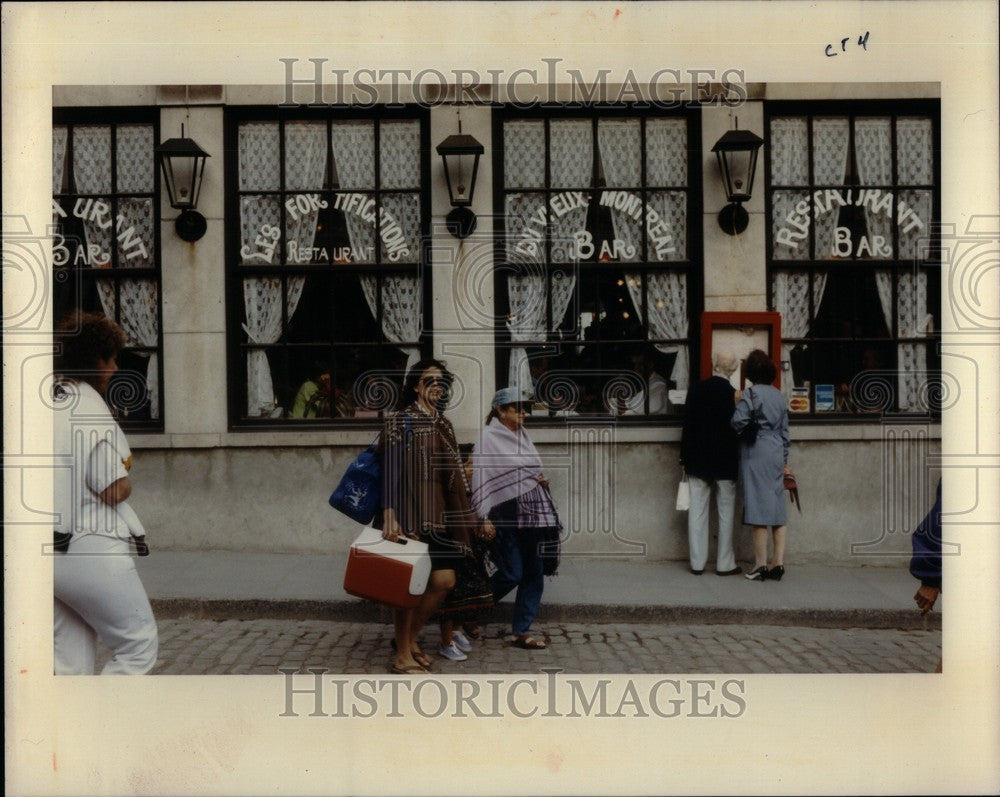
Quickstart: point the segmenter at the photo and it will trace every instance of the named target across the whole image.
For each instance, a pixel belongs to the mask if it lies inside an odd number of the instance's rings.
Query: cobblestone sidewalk
[[[855,673],[932,672],[941,656],[941,630],[843,629],[741,625],[596,624],[544,624],[534,631],[550,643],[545,651],[527,651],[512,647],[501,635],[506,630],[496,624],[483,626],[484,635],[464,662],[452,662],[437,655],[437,629],[429,625],[422,636],[424,650],[432,657],[435,674],[535,674],[545,667],[560,667],[566,674],[699,673]],[[384,674],[390,665],[392,627],[380,624],[285,619],[221,620],[176,618],[160,620],[160,656],[154,674],[274,674],[280,668],[323,667],[336,674]]]

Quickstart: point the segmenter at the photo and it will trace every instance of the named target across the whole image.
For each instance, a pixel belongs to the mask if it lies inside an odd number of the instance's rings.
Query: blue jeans
[[[526,635],[538,612],[544,588],[544,580],[541,561],[537,550],[539,538],[534,529],[518,529],[516,525],[516,499],[494,507],[489,514],[497,530],[497,535],[491,548],[491,557],[498,569],[491,578],[495,602],[498,602],[516,587],[517,591],[514,605],[512,631],[515,635]]]

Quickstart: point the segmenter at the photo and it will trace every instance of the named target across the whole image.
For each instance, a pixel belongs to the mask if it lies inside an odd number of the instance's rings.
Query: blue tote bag
[[[329,504],[355,521],[367,525],[372,521],[381,503],[381,464],[377,449],[377,440],[358,455],[349,466],[329,499]]]
[[[378,437],[372,444],[358,455],[350,465],[329,499],[329,504],[352,519],[364,525],[370,524],[381,506],[381,461],[377,450]],[[404,413],[404,422],[407,435],[411,432],[410,416]]]

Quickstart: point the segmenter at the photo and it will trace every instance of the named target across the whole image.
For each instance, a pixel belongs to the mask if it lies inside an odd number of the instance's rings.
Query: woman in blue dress
[[[752,443],[741,436],[740,467],[744,501],[744,524],[752,527],[755,562],[753,570],[745,575],[750,580],[780,580],[785,570],[783,563],[786,535],[787,509],[784,487],[784,475],[791,473],[787,463],[790,446],[787,405],[784,395],[772,385],[777,372],[774,363],[765,352],[756,349],[746,358],[745,373],[751,385],[745,389],[731,419],[732,427],[740,434],[755,416],[759,425],[759,432]],[[767,558],[767,529],[770,525],[772,533],[773,547],[770,567]]]

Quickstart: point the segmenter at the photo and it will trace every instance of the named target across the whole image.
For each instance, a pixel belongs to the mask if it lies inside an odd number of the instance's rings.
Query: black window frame
[[[593,197],[603,189],[596,182],[599,153],[597,127],[601,119],[640,119],[640,186],[611,186],[608,190],[634,191],[643,197],[642,215],[644,258],[634,262],[609,264],[615,271],[638,271],[643,275],[642,296],[647,297],[646,274],[664,272],[685,273],[687,289],[688,335],[677,339],[643,338],[605,339],[586,343],[600,356],[608,347],[633,346],[637,348],[664,342],[688,345],[689,388],[696,382],[700,341],[700,318],[704,303],[703,182],[701,103],[688,103],[673,109],[654,108],[646,104],[612,104],[568,105],[555,103],[526,108],[502,104],[494,104],[492,124],[495,223],[494,316],[495,376],[498,386],[507,384],[510,353],[515,346],[505,322],[510,310],[506,279],[512,272],[506,256],[506,195],[511,194],[539,194],[550,196],[572,189],[551,187],[549,131],[551,121],[588,119],[592,121],[594,148],[593,185],[588,189]],[[545,128],[545,185],[541,188],[505,188],[503,123],[513,120],[542,120]],[[651,186],[647,181],[646,120],[660,118],[685,119],[687,128],[687,184],[683,186]],[[649,259],[649,239],[646,214],[647,198],[650,193],[679,190],[686,191],[686,256],[683,260],[657,261]],[[644,390],[643,413],[626,415],[581,414],[580,418],[608,417],[627,425],[680,426],[684,419],[683,405],[676,413],[648,414],[650,390]],[[562,426],[568,418],[547,413],[536,413],[527,417],[528,424]],[[545,236],[545,267],[548,280],[566,265],[551,262],[551,236]],[[556,348],[546,331],[546,341],[518,342],[516,346],[555,354]],[[594,258],[594,262],[578,262],[579,274],[609,270],[609,265]],[[551,331],[552,291],[546,283],[546,329]],[[597,368],[595,373],[626,372],[619,364],[606,369]],[[575,295],[581,286],[578,279]]]
[[[164,385],[163,309],[163,286],[162,273],[160,169],[154,155],[152,192],[118,191],[117,131],[119,126],[148,125],[152,127],[154,149],[160,143],[160,108],[155,106],[62,106],[53,108],[52,117],[53,130],[60,125],[68,128],[63,183],[73,187],[73,127],[110,126],[111,193],[90,194],[72,190],[53,194],[53,202],[68,202],[72,207],[78,199],[109,197],[111,201],[111,219],[118,219],[119,199],[150,199],[153,209],[151,267],[119,267],[118,245],[111,245],[111,269],[77,268],[72,260],[63,266],[53,264],[53,323],[59,320],[54,316],[60,313],[57,294],[63,285],[76,292],[74,306],[79,307],[80,292],[86,284],[102,280],[111,280],[115,287],[115,321],[120,323],[121,308],[120,283],[125,279],[154,281],[157,288],[157,342],[155,347],[141,346],[126,346],[123,352],[126,356],[136,352],[148,352],[157,354],[157,375],[159,395],[159,418],[138,419],[129,417],[126,413],[116,412],[117,420],[124,430],[146,433],[161,433],[165,431],[165,420],[168,410]],[[119,357],[120,373],[124,376],[127,368]],[[109,389],[109,397],[115,396],[114,379]]]
[[[388,350],[398,345],[384,340],[370,343],[329,341],[312,343],[290,343],[283,332],[276,343],[258,347],[243,342],[241,336],[243,278],[274,276],[282,278],[282,330],[288,329],[285,299],[289,277],[330,274],[388,276],[407,274],[421,277],[423,325],[418,345],[421,357],[429,356],[432,350],[433,330],[432,321],[431,226],[430,116],[428,108],[415,105],[366,108],[343,106],[285,109],[273,106],[227,106],[224,111],[224,126],[226,165],[225,196],[225,243],[227,398],[228,430],[233,431],[271,431],[300,432],[307,429],[373,428],[383,423],[380,417],[264,418],[245,417],[243,410],[246,404],[246,351],[252,349],[327,348],[332,359],[334,350],[354,347]],[[416,262],[403,264],[383,263],[379,235],[380,221],[376,215],[374,258],[372,264],[289,263],[283,235],[279,263],[267,266],[241,264],[240,194],[288,196],[305,193],[301,190],[285,188],[284,150],[285,146],[284,125],[289,122],[326,122],[328,147],[331,123],[350,120],[373,121],[375,136],[375,189],[341,189],[332,187],[310,192],[326,195],[361,192],[378,196],[385,194],[413,194],[419,196],[421,204],[421,227]],[[256,190],[241,192],[239,186],[239,125],[251,122],[278,122],[281,161],[279,190]],[[418,121],[420,125],[420,187],[416,190],[381,187],[380,154],[380,122],[394,120]],[[378,290],[378,316],[373,322],[381,331],[382,293]],[[281,230],[286,229],[286,208],[283,200],[280,205]],[[396,381],[401,383],[403,374],[392,374]]]
[[[909,341],[927,344],[927,374],[930,381],[940,378],[941,306],[941,127],[940,99],[889,99],[884,100],[773,100],[764,102],[764,193],[766,236],[765,254],[768,308],[774,309],[773,278],[776,272],[810,273],[810,287],[815,272],[829,272],[834,269],[875,274],[875,270],[886,270],[892,273],[892,317],[887,337],[822,338],[810,336],[791,338],[782,333],[782,343],[834,346],[839,342],[894,347]],[[816,256],[816,224],[810,213],[808,260],[774,258],[774,191],[802,191],[810,197],[818,189],[814,174],[813,123],[815,117],[843,116],[848,118],[849,158],[854,152],[855,120],[860,117],[891,117],[892,185],[887,187],[894,195],[891,218],[893,258],[859,258],[853,249],[850,258],[821,260]],[[807,122],[808,166],[808,184],[804,186],[772,185],[771,152],[771,121],[782,117],[805,117]],[[930,117],[932,124],[933,186],[899,183],[898,176],[896,125],[899,117]],[[927,275],[927,309],[935,318],[935,330],[930,336],[900,338],[898,331],[897,295],[900,275],[905,270],[923,270]],[[932,212],[927,227],[929,246],[919,251],[924,257],[902,259],[899,254],[899,220],[896,211],[899,193],[907,191],[930,191]],[[809,413],[789,413],[790,422],[799,423],[870,423],[880,421],[886,414],[904,418],[940,420],[940,406],[935,400],[935,390],[929,390],[933,402],[926,410],[899,410],[899,392],[894,385],[892,405],[876,411],[817,411],[814,393],[810,395]],[[810,320],[817,318],[812,287],[808,292]],[[898,359],[895,368],[886,367],[885,371],[898,371]],[[785,371],[781,379],[791,378],[790,372]],[[864,185],[864,189],[885,187]]]

